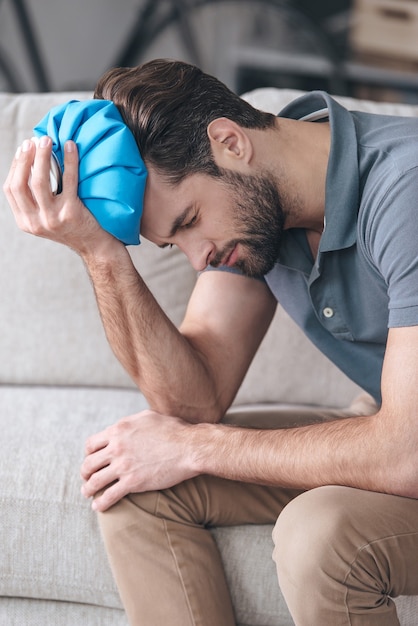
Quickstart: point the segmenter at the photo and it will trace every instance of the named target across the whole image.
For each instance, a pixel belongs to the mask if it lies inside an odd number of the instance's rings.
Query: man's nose
[[[208,266],[210,257],[213,246],[208,242],[201,242],[201,243],[191,246],[184,250],[185,253],[190,263],[195,270],[199,272],[204,270]]]

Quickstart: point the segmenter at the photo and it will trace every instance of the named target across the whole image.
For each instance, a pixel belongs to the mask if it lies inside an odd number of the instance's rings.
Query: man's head
[[[272,268],[278,257],[284,217],[276,179],[264,166],[257,171],[233,160],[223,157],[223,149],[233,157],[249,154],[252,150],[246,131],[261,131],[275,128],[276,117],[256,109],[233,93],[217,79],[188,64],[176,61],[155,60],[138,67],[112,69],[101,78],[95,90],[95,98],[113,100],[133,133],[149,172],[140,234],[162,247],[175,244],[185,252],[193,266],[199,271],[209,264],[216,266],[227,261],[249,275],[265,274]]]
[[[158,59],[133,68],[117,68],[109,70],[99,81],[94,94],[94,98],[113,100],[135,137],[144,161],[175,185],[190,174],[201,173],[219,177],[220,172],[213,159],[207,132],[208,125],[215,119],[225,117],[245,128],[264,129],[275,126],[275,116],[255,109],[228,89],[223,83],[194,66],[182,62]]]

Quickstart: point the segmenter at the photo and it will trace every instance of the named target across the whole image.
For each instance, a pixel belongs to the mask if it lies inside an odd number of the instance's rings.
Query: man
[[[325,94],[313,93],[289,105],[277,118],[254,110],[215,79],[184,63],[156,60],[138,68],[109,71],[98,84],[95,96],[114,101],[134,134],[148,170],[141,234],[160,247],[177,244],[200,274],[180,330],[174,329],[137,273],[124,246],[101,228],[77,198],[77,152],[75,143],[67,142],[62,193],[54,198],[49,187],[50,139],[42,138],[37,149],[27,140],[16,156],[4,187],[20,228],[70,246],[83,258],[93,283],[106,332],[114,352],[150,402],[150,410],[126,418],[88,440],[82,470],[84,496],[93,497],[114,574],[131,625],[232,626],[235,622],[221,562],[207,526],[276,522],[274,557],[282,590],[296,625],[398,625],[392,596],[418,593],[418,419],[418,287],[417,274],[418,120],[348,112]],[[375,398],[340,415],[319,415],[316,423],[288,429],[246,429],[218,423],[232,402],[273,315],[278,300],[324,353]]]

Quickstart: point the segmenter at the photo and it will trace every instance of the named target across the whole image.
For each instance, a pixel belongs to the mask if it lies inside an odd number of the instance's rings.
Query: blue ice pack
[[[104,229],[127,245],[135,245],[140,243],[139,236],[147,171],[132,132],[124,122],[118,109],[113,102],[106,100],[91,100],[81,101],[73,100],[67,103],[53,107],[34,129],[35,136],[49,135],[53,143],[53,155],[62,173],[64,168],[64,143],[72,139],[77,145],[79,156],[79,174],[78,195]]]

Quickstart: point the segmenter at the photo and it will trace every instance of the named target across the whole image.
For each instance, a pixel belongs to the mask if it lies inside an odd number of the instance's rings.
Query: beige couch
[[[119,366],[106,343],[89,280],[77,255],[60,246],[19,232],[2,193],[0,197],[0,239],[1,259],[0,282],[0,417],[2,430],[0,460],[0,624],[22,626],[126,625],[126,620],[108,565],[93,512],[80,494],[79,469],[86,437],[122,417],[145,408],[147,403]],[[236,400],[236,405],[272,404],[344,406],[360,391],[311,346],[280,309]],[[271,554],[271,526],[254,526],[213,530],[223,557],[240,626],[290,626],[292,622],[277,585]],[[131,251],[139,269],[164,309],[175,322],[180,321],[196,276],[177,249],[162,251],[145,244]],[[85,98],[87,94],[0,95],[0,178],[4,180],[14,151],[23,138],[30,137],[32,127],[52,105],[74,97]],[[276,112],[297,94],[288,91],[262,90],[248,96],[260,108]],[[398,600],[401,626],[418,625],[418,597]],[[417,115],[418,108],[357,103],[356,107]]]

